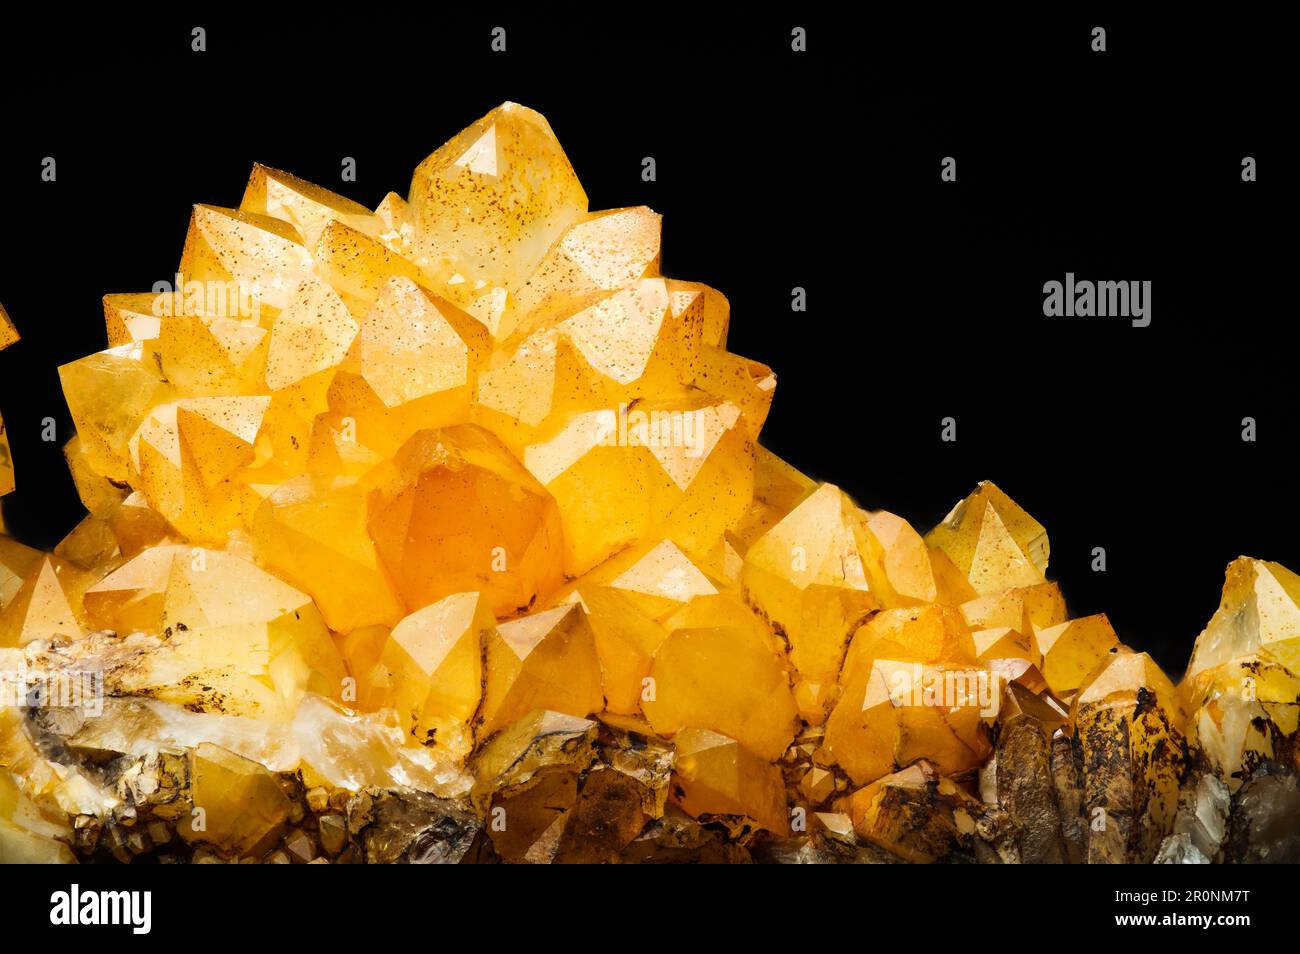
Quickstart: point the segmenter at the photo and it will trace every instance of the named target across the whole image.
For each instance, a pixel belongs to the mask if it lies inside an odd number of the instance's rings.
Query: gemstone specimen
[[[238,209],[195,206],[171,291],[104,296],[107,349],[59,369],[77,434],[63,448],[86,518],[49,554],[0,536],[0,863],[78,860],[307,863],[879,862],[1111,862],[1259,860],[1300,856],[1300,578],[1278,564],[1243,558],[1229,566],[1221,607],[1197,641],[1186,680],[1176,688],[1147,655],[1126,648],[1105,614],[1072,618],[1048,568],[1047,531],[996,485],[983,481],[927,534],[889,511],[863,509],[837,486],[813,480],[757,443],[776,385],[770,368],[728,352],[729,301],[713,288],[661,274],[661,216],[644,206],[595,212],[549,123],[532,110],[507,102],[453,137],[373,210],[287,173],[255,164]],[[0,423],[0,496],[14,488],[9,446]],[[0,349],[17,338],[0,309]]]
[[[1300,577],[1278,564],[1241,557],[1228,566],[1220,606],[1196,642],[1183,688],[1188,705],[1187,737],[1193,757],[1203,756],[1214,772],[1235,794],[1255,770],[1268,762],[1296,765],[1300,740],[1300,660],[1296,659],[1300,641]]]

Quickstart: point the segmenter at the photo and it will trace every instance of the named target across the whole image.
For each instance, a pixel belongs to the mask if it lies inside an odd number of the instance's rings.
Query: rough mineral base
[[[1048,571],[1047,532],[993,483],[981,483],[925,536],[893,513],[864,511],[834,485],[814,482],[756,443],[776,385],[771,369],[727,351],[728,302],[716,289],[660,275],[660,216],[644,207],[590,213],[582,186],[544,117],[508,102],[463,131],[418,166],[406,198],[390,193],[374,211],[285,173],[256,165],[238,209],[196,206],[171,292],[105,296],[108,349],[60,369],[77,432],[65,452],[88,516],[51,554],[0,535],[0,861],[273,863],[498,862],[1230,862],[1300,860],[1300,577],[1272,562],[1237,559],[1180,686],[1121,641],[1104,615],[1073,619]],[[0,426],[0,494],[13,490],[14,467]],[[0,310],[0,347],[17,337]]]

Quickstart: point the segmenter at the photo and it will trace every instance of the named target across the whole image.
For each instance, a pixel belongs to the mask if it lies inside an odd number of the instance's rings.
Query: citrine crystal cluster
[[[660,275],[660,216],[644,207],[594,212],[545,118],[508,102],[462,132],[418,166],[406,199],[390,193],[374,211],[282,172],[256,165],[238,209],[196,206],[171,289],[104,298],[109,348],[60,369],[76,432],[65,454],[89,516],[50,554],[0,535],[0,669],[10,698],[0,710],[0,861],[482,862],[1081,862],[1273,860],[1300,855],[1300,579],[1279,565],[1243,558],[1230,565],[1221,607],[1197,642],[1186,680],[1176,687],[1146,655],[1124,647],[1104,615],[1072,618],[1048,568],[1046,531],[993,483],[982,483],[924,537],[898,515],[863,510],[836,486],[813,481],[757,444],[776,384],[770,369],[727,351],[728,301],[713,288]],[[8,448],[0,441],[0,493],[13,488]],[[15,336],[0,312],[0,346]]]

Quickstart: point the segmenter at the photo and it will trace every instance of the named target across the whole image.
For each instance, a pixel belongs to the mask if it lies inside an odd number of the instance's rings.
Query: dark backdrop
[[[373,207],[389,189],[404,194],[415,164],[463,126],[507,98],[537,108],[550,119],[597,209],[646,203],[665,214],[665,273],[718,286],[733,303],[732,349],[772,365],[781,379],[764,441],[813,476],[838,482],[866,506],[894,509],[924,531],[980,479],[993,479],[1049,528],[1053,568],[1075,613],[1108,612],[1123,637],[1177,673],[1217,600],[1224,564],[1242,552],[1300,566],[1292,497],[1296,428],[1280,220],[1293,214],[1277,132],[1295,119],[1277,87],[1279,25],[1256,21],[1130,23],[1107,17],[1109,51],[1091,53],[1088,19],[945,19],[902,24],[811,9],[762,14],[756,6],[740,18],[652,8],[626,20],[564,8],[548,20],[506,12],[468,18],[371,11],[343,19],[277,23],[271,15],[13,24],[0,33],[4,134],[0,171],[4,253],[0,296],[25,338],[0,358],[0,402],[19,470],[20,491],[4,504],[10,527],[33,543],[52,545],[81,515],[57,445],[41,442],[41,419],[56,418],[61,442],[72,434],[55,367],[102,347],[101,294],[146,290],[175,271],[192,202],[236,205],[253,160],[289,170]],[[1140,330],[1114,319],[1044,319],[1041,285],[1069,271],[1094,280],[1152,280],[1153,324]],[[808,27],[808,53],[789,52],[791,26]],[[1241,156],[1258,159],[1260,182],[1240,182]],[[508,53],[489,51],[491,26],[507,27]],[[189,29],[208,28],[208,52],[191,53]],[[957,157],[958,182],[940,183],[940,159]],[[357,158],[358,182],[339,182],[341,157]],[[808,313],[790,313],[790,289],[807,288]],[[58,182],[40,182],[40,160],[57,158]],[[940,442],[940,420],[957,418],[957,443]],[[1242,417],[1258,419],[1258,442],[1240,440]],[[1106,547],[1108,571],[1090,571],[1092,547]],[[641,181],[641,157],[656,158],[658,182]]]

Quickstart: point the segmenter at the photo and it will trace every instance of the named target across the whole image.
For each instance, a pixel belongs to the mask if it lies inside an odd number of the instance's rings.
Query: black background
[[[0,411],[9,429],[21,489],[4,503],[6,521],[26,541],[51,546],[81,515],[59,448],[72,433],[55,367],[103,347],[102,294],[145,290],[174,273],[193,202],[236,206],[254,160],[294,172],[373,207],[389,190],[404,194],[417,162],[464,126],[508,98],[548,116],[597,209],[646,203],[665,215],[664,273],[717,286],[732,302],[731,349],[772,365],[780,380],[764,443],[815,477],[839,483],[867,507],[895,510],[925,531],[980,479],[992,479],[1049,528],[1053,570],[1076,614],[1106,611],[1127,643],[1149,650],[1176,676],[1217,601],[1224,564],[1242,552],[1300,567],[1292,493],[1297,432],[1283,238],[1294,214],[1279,137],[1295,116],[1282,94],[1281,24],[1254,19],[1133,22],[1108,15],[953,19],[938,11],[910,24],[812,8],[762,12],[757,5],[733,16],[654,6],[617,17],[601,8],[556,8],[547,18],[504,11],[452,19],[438,8],[282,20],[261,9],[232,17],[66,20],[51,14],[0,31],[4,147],[0,149],[0,297],[25,339],[0,357]],[[1140,330],[1118,319],[1045,319],[1041,285],[1069,271],[1093,280],[1152,280],[1153,324]],[[790,52],[791,26],[809,29],[808,53]],[[1090,28],[1108,26],[1108,52],[1090,52]],[[208,28],[208,52],[190,52],[191,26]],[[488,49],[493,25],[508,28],[508,53]],[[790,289],[808,289],[809,312],[791,314]],[[1260,182],[1241,182],[1242,156],[1257,158]],[[940,159],[957,157],[958,182],[940,182]],[[41,442],[44,417],[57,419],[61,444]],[[57,158],[58,182],[40,181],[42,156]],[[942,417],[957,418],[958,442],[940,442]],[[342,157],[357,159],[358,182],[340,182]],[[1108,572],[1090,571],[1092,547],[1106,547]],[[1258,442],[1241,441],[1242,417],[1258,419]],[[642,157],[656,158],[658,182],[640,180]]]

